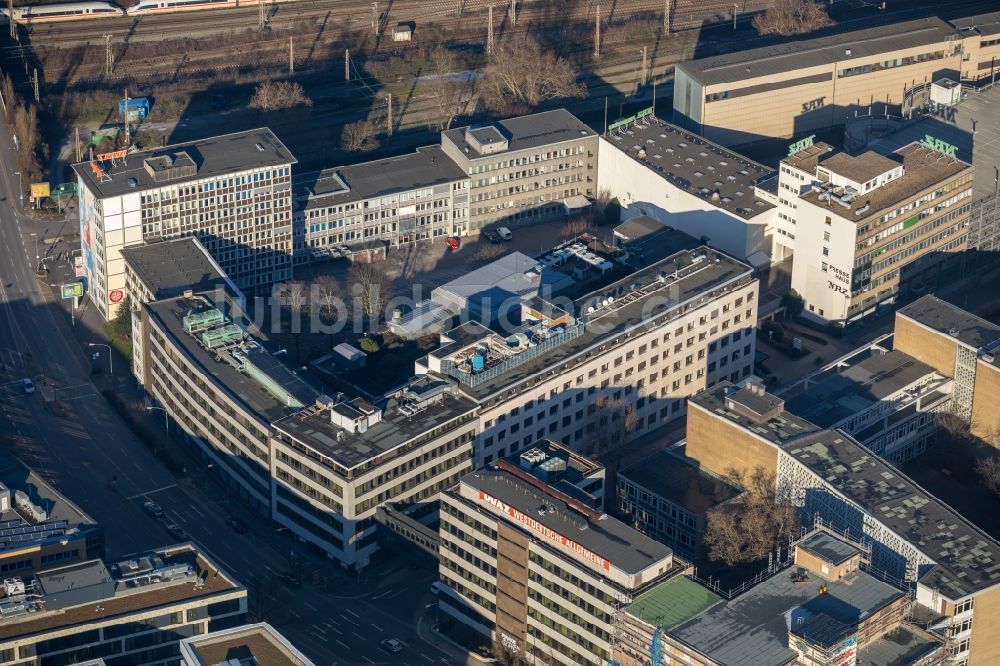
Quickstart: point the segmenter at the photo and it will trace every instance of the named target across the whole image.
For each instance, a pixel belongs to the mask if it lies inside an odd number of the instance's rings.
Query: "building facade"
[[[967,248],[974,167],[924,143],[912,143],[885,157],[871,150],[854,157],[840,152],[817,160],[812,188],[793,200],[795,258],[792,268],[792,286],[805,301],[804,316],[820,322],[852,323],[876,311],[879,307],[932,288],[960,270],[962,252]],[[792,169],[779,173],[782,183],[793,178]]]
[[[560,492],[507,460],[496,465],[464,476],[458,486],[442,495],[440,565],[439,620],[446,631],[457,624],[492,640],[498,653],[532,664],[603,665],[612,657],[620,613],[641,591],[684,569],[675,563],[669,548]]]
[[[297,161],[269,129],[257,129],[134,154],[114,153],[96,156],[94,160],[73,165],[80,194],[80,234],[87,289],[102,316],[110,319],[124,298],[126,281],[120,249],[150,240],[192,235],[198,237],[211,255],[241,289],[266,292],[270,285],[292,278],[292,224],[291,167]]]
[[[468,231],[476,235],[484,227],[501,224],[511,226],[563,219],[569,214],[586,208],[589,204],[583,197],[594,197],[597,191],[598,135],[591,129],[563,108],[487,124],[449,130],[441,134],[441,150],[470,178]]]

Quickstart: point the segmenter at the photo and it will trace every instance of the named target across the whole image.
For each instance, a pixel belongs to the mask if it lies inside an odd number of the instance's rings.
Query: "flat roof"
[[[754,280],[753,271],[748,265],[712,248],[702,246],[693,250],[676,253],[584,296],[575,301],[576,317],[593,319],[585,313],[589,306],[609,293],[629,293],[635,283],[652,284],[662,272],[669,276],[678,273],[676,281],[666,283],[669,287],[631,299],[617,298],[618,308],[599,316],[600,326],[586,325],[582,333],[547,352],[489,380],[475,386],[462,384],[462,389],[476,399],[485,399],[511,385],[525,380],[539,372],[558,368],[575,356],[607,339],[615,337],[650,320],[674,312],[679,315],[687,311],[684,305],[700,296],[717,297],[733,288],[739,288]],[[703,258],[695,263],[695,256]]]
[[[72,595],[79,601],[73,605],[60,605],[57,609],[49,608],[44,594],[41,599],[43,607],[35,612],[11,617],[0,621],[0,640],[22,638],[67,627],[78,627],[93,622],[126,616],[130,614],[212,596],[229,591],[243,590],[240,586],[189,544],[153,551],[166,567],[189,565],[193,573],[170,580],[140,584],[130,583],[110,575],[104,565],[98,560],[59,567],[36,575],[36,580],[53,582],[62,586],[54,593],[68,598]],[[75,590],[66,585],[73,580],[82,584]],[[111,591],[113,585],[113,595],[97,594],[102,591]],[[202,583],[197,586],[192,583],[198,579]]]
[[[825,561],[835,565],[841,564],[861,553],[858,549],[851,545],[824,532],[819,531],[798,542],[797,547],[820,558]]]
[[[235,287],[195,237],[182,237],[126,247],[120,250],[122,256],[137,276],[152,292],[154,301],[180,296],[188,289],[198,292],[208,292],[220,287],[227,289],[235,295],[239,294]]]
[[[707,204],[747,220],[775,207],[772,203],[757,197],[754,188],[757,182],[773,174],[773,170],[701,137],[653,116],[647,116],[630,126],[613,131],[604,138],[637,161],[650,168],[674,186],[699,198]]]
[[[495,304],[499,304],[510,298],[536,294],[539,286],[539,280],[529,280],[526,274],[540,268],[538,261],[518,251],[514,251],[436,288],[432,291],[432,299],[437,302],[445,292],[466,304],[473,297],[477,303],[485,301]]]
[[[268,623],[257,623],[214,632],[184,639],[181,646],[182,656],[194,662],[184,662],[189,666],[216,666],[229,663],[234,659],[241,664],[249,663],[255,666],[314,666],[313,662],[306,657]]]
[[[856,625],[860,620],[898,598],[904,596],[903,592],[861,571],[856,571],[838,580],[828,582],[807,570],[801,577],[786,569],[729,601],[716,604],[694,618],[670,630],[669,634],[716,662],[728,666],[755,666],[787,664],[795,658],[796,652],[789,647],[789,613],[802,617],[826,616],[845,625]],[[827,593],[819,594],[819,587],[826,587]]]
[[[933,368],[901,351],[893,350],[883,354],[874,354],[859,362],[829,376],[787,401],[784,407],[789,411],[823,428],[829,428],[906,388],[926,376],[936,372]]]
[[[810,146],[782,159],[781,162],[786,164],[793,168],[806,172],[815,177],[815,169],[821,159],[826,155],[835,149],[825,142],[817,142]]]
[[[864,183],[873,179],[900,166],[900,162],[871,150],[867,150],[857,155],[840,152],[818,160],[818,166],[826,169],[832,173],[848,178],[855,182]]]
[[[673,555],[669,547],[642,534],[633,528],[606,514],[602,514],[599,520],[589,520],[564,502],[509,472],[493,468],[474,471],[462,477],[460,483],[491,496],[529,516],[551,530],[577,543],[584,548],[608,560],[611,565],[628,574],[637,574]],[[539,514],[539,507],[544,504],[549,508],[544,514]],[[549,541],[542,539],[538,542],[547,546]]]
[[[940,333],[951,336],[964,344],[977,350],[993,347],[1000,339],[1000,327],[933,295],[926,295],[898,310],[897,314],[916,321]]]
[[[825,430],[806,435],[784,447],[784,451],[808,468],[837,491],[860,506],[869,514],[906,540],[936,563],[927,573],[920,577],[919,582],[955,600],[1000,583],[1000,544],[959,515],[956,511],[933,496],[855,440],[839,431]]]
[[[694,403],[708,411],[729,421],[779,446],[790,440],[818,430],[818,426],[787,411],[783,411],[777,416],[762,423],[726,408],[726,398],[737,391],[738,387],[727,381],[716,384],[704,391],[688,398],[689,403]]]
[[[642,594],[626,609],[627,613],[645,622],[651,626],[668,630],[695,617],[721,601],[721,597],[702,585],[683,575],[679,575],[659,584]]]
[[[419,147],[414,153],[293,176],[293,191],[297,201],[297,208],[312,209],[358,201],[456,182],[470,177],[438,146]]]
[[[496,128],[509,141],[507,150],[481,156],[474,146],[469,145],[465,140],[466,127],[456,128],[443,132],[441,136],[442,143],[447,140],[459,148],[469,159],[488,158],[497,158],[508,153],[536,148],[547,145],[597,136],[596,132],[565,109],[561,108],[494,122],[484,125]],[[485,126],[471,126],[474,131]]]
[[[269,423],[290,413],[292,408],[265,388],[261,383],[224,360],[218,360],[216,354],[208,350],[193,336],[184,331],[183,317],[194,311],[204,309],[204,304],[179,297],[153,302],[144,306],[154,320],[158,322],[179,349],[202,370],[202,374],[211,379],[235,401],[243,405],[261,420]],[[257,367],[274,381],[305,405],[313,404],[317,393],[298,376],[284,366],[268,351],[261,349],[247,354]],[[222,309],[225,316],[232,318],[236,312],[228,296],[223,304],[213,303],[214,307]],[[240,315],[235,323],[248,333],[249,323]]]
[[[421,435],[474,410],[476,406],[474,402],[452,390],[447,390],[441,394],[440,401],[431,403],[413,415],[402,414],[397,408],[381,402],[378,406],[384,410],[380,422],[369,426],[365,432],[350,433],[332,422],[330,411],[315,405],[274,422],[273,427],[295,438],[296,440],[349,469],[381,456]],[[431,389],[446,388],[448,382],[426,374],[408,385]],[[387,457],[384,462],[389,462],[393,458]]]
[[[943,44],[950,37],[956,34],[956,30],[940,18],[931,17],[854,31],[793,41],[777,45],[739,51],[681,63],[676,65],[704,85],[734,83],[771,75],[794,72],[808,68],[876,57],[892,52],[924,46]]]
[[[0,448],[0,484],[9,489],[13,495],[14,491],[21,491],[27,494],[32,503],[48,512],[48,521],[66,521],[70,527],[96,524],[94,519],[87,514],[78,506],[69,500],[9,451]],[[0,520],[11,520],[12,511],[0,513]],[[4,540],[0,535],[0,543]],[[10,503],[14,504],[13,496]]]
[[[859,222],[880,215],[885,211],[914,197],[921,192],[956,177],[966,171],[972,169],[971,165],[955,158],[949,157],[918,142],[914,142],[892,153],[902,158],[905,174],[877,188],[856,196],[846,207],[830,200],[823,201],[819,198],[823,190],[815,187],[799,197],[830,211],[841,217]],[[863,213],[858,211],[867,206]]]
[[[930,634],[902,624],[861,648],[857,655],[857,663],[867,666],[911,666],[937,650],[943,650],[943,643]]]
[[[959,19],[955,19],[950,22],[952,26],[961,31],[972,31],[984,37],[1000,34],[1000,11],[997,12],[987,13]]]
[[[650,492],[695,513],[702,513],[739,495],[742,491],[723,479],[700,468],[693,461],[676,456],[665,450],[654,453],[619,472],[621,478],[641,486]]]
[[[245,170],[290,165],[297,162],[288,149],[268,127],[206,138],[135,153],[112,164],[109,160],[98,165],[108,178],[98,179],[89,161],[73,164],[72,168],[90,191],[100,198],[117,196],[210,178]],[[156,181],[147,170],[145,162],[149,158],[161,169],[164,157],[174,158],[175,156],[187,163],[188,157],[196,169],[185,171],[185,175]]]

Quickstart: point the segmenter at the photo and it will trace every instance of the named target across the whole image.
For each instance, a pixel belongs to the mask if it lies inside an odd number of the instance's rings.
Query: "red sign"
[[[124,297],[124,293],[123,290],[111,290],[108,296],[110,303],[116,304],[122,301]]]
[[[610,564],[607,559],[603,558],[537,521],[514,508],[480,490],[479,499],[506,514],[515,520],[568,550],[601,567],[606,570],[610,570]]]
[[[118,151],[109,152],[105,153],[97,154],[96,157],[98,161],[104,161],[117,159],[127,157],[127,150],[120,150]]]

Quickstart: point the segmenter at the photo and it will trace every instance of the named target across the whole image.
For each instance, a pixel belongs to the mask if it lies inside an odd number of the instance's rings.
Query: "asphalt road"
[[[92,376],[90,352],[73,335],[47,282],[33,276],[35,236],[50,224],[16,216],[10,198],[17,184],[8,135],[1,133],[0,154],[4,166],[0,173],[0,428],[3,444],[105,527],[109,559],[175,542],[161,523],[142,510],[142,502],[152,498],[216,563],[249,588],[251,611],[276,627],[319,665],[378,664],[422,665],[466,663],[465,655],[427,631],[417,632],[418,624],[426,626],[434,611],[430,583],[437,578],[430,561],[415,568],[401,557],[373,567],[355,579],[336,564],[273,530],[273,526],[254,516],[212,480],[211,474],[181,450],[180,455],[190,473],[174,476],[137,438],[98,392],[106,385],[129,383],[123,359],[116,361],[116,376]],[[279,573],[294,569],[304,581],[301,587],[291,588],[280,583]],[[231,514],[241,517],[250,527],[248,534],[238,535],[224,523]],[[392,656],[378,646],[385,637],[404,641],[404,650]],[[44,397],[54,394],[67,410],[59,416],[47,410]],[[21,379],[31,377],[38,388],[34,394],[24,394]]]

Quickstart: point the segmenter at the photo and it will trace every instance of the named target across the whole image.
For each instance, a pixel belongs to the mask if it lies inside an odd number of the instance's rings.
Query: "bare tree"
[[[594,229],[592,222],[589,218],[584,217],[571,220],[566,222],[560,231],[561,238],[566,239],[571,239],[587,233],[593,233]]]
[[[460,60],[455,52],[443,45],[439,45],[430,50],[429,59],[433,73],[432,77],[425,79],[427,96],[433,101],[432,113],[434,130],[443,131],[450,129],[453,122],[464,112],[466,100],[473,96],[476,79],[457,70],[462,66]]]
[[[754,17],[752,24],[760,35],[775,34],[787,36],[812,32],[832,24],[830,17],[823,5],[813,0],[776,0],[765,12]]]
[[[487,100],[496,111],[509,105],[519,103],[533,107],[545,101],[560,98],[577,98],[585,96],[587,88],[577,81],[577,73],[571,61],[544,50],[538,41],[530,37],[524,36],[503,41],[498,44],[484,73],[482,84]]]
[[[477,261],[483,263],[488,263],[497,259],[507,251],[503,246],[481,241],[473,257]]]
[[[734,483],[744,488],[745,492],[740,498],[712,510],[707,514],[704,540],[710,559],[723,561],[729,566],[757,561],[765,557],[798,529],[797,508],[777,497],[775,483],[775,474],[765,470],[763,466],[757,465],[748,477],[741,471],[730,469],[728,475]]]
[[[384,261],[370,261],[366,262],[355,262],[352,266],[350,272],[350,279],[353,293],[359,299],[362,310],[372,327],[376,328],[380,322],[385,306],[391,295],[391,281],[388,275]]]
[[[369,117],[355,122],[344,124],[341,139],[343,149],[350,152],[367,152],[377,149],[379,145],[377,124]]]
[[[321,312],[329,316],[334,314],[336,310],[335,306],[338,298],[342,295],[342,289],[339,281],[333,275],[324,274],[317,277],[314,282],[317,289]]]
[[[276,110],[292,108],[298,106],[312,107],[312,100],[306,94],[301,84],[291,81],[266,81],[257,85],[249,102],[249,106],[266,112]]]
[[[596,453],[600,453],[612,450],[620,446],[635,427],[635,414],[631,404],[623,400],[601,395],[587,407],[588,422],[585,429],[589,435],[588,450]]]
[[[272,620],[275,612],[282,604],[282,591],[273,578],[264,577],[256,581],[255,585],[249,586],[247,602],[247,609],[248,619],[253,622],[260,622]]]
[[[994,455],[977,460],[975,467],[977,473],[985,486],[994,493],[1000,496],[1000,456]]]

